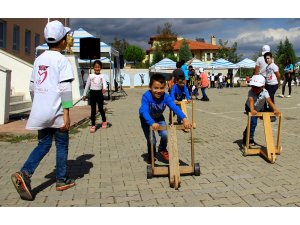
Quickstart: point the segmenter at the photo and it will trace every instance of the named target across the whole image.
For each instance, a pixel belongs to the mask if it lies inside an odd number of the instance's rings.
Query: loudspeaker
[[[81,38],[80,41],[80,59],[100,59],[100,40],[99,38],[95,38],[90,37],[86,38]]]
[[[118,56],[121,58],[119,58],[120,60],[120,69],[123,69],[124,67],[124,59],[123,55]]]

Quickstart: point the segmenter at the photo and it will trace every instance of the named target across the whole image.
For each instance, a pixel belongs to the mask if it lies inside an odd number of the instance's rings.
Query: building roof
[[[202,42],[191,40],[185,39],[191,51],[208,50],[219,50],[221,47],[217,45],[210,44],[208,43]],[[179,40],[175,42],[173,46],[174,51],[178,51],[179,50],[181,45],[183,41],[184,40]]]

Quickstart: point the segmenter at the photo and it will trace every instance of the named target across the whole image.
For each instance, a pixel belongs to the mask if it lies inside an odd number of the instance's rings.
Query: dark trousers
[[[267,85],[266,83],[265,88],[269,93],[271,99],[274,104],[275,104],[275,101],[274,97],[276,92],[278,88],[278,84],[274,85]],[[267,112],[271,112],[273,111],[269,106],[268,107],[266,103],[265,105],[265,111]]]
[[[103,108],[104,103],[104,99],[103,95],[102,90],[90,90],[90,94],[91,110],[91,118],[92,126],[95,126],[96,114],[96,105],[98,105],[98,109],[101,115],[103,123],[104,122],[106,122],[106,118],[104,109]]]
[[[283,96],[285,92],[285,88],[287,82],[288,83],[289,91],[289,95],[291,95],[292,87],[291,86],[292,78],[291,77],[289,78],[285,78],[282,85],[282,94]]]

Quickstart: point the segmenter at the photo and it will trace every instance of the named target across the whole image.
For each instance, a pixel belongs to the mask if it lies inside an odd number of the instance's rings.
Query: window
[[[36,48],[39,44],[40,46],[40,34],[35,34],[35,46]]]
[[[27,30],[25,30],[25,53],[30,54],[31,52],[31,31]]]
[[[6,48],[6,37],[7,33],[6,28],[6,22],[2,20],[0,20],[0,48]]]
[[[210,53],[206,53],[207,55],[206,59],[207,57],[207,61],[210,61],[211,59],[211,54]]]
[[[16,25],[14,25],[13,30],[13,50],[18,51],[20,50],[20,27]]]

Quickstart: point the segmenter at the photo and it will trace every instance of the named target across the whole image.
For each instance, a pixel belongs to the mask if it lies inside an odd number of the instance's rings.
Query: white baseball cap
[[[203,68],[199,68],[199,72],[203,73],[202,72],[204,71]]]
[[[56,20],[53,21],[49,22],[48,22],[44,30],[44,36],[47,43],[56,43],[60,41],[65,35],[71,31],[72,30],[68,27],[64,27],[62,23],[60,21]]]
[[[271,50],[270,46],[268,45],[264,45],[262,48],[262,54],[263,56],[266,52],[270,52]]]
[[[265,85],[265,80],[264,76],[260,75],[253,75],[251,79],[249,84],[250,86],[261,87]]]

